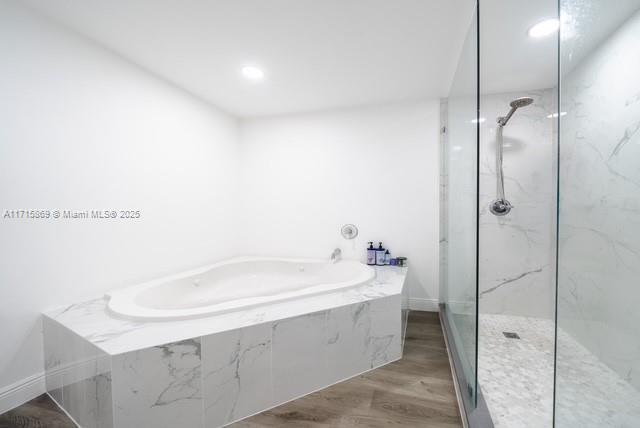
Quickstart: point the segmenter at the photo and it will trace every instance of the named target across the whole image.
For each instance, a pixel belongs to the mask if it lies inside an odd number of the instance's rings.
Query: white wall
[[[393,106],[296,115],[244,121],[242,125],[242,208],[243,218],[241,230],[247,251],[254,254],[319,257],[328,257],[334,248],[341,247],[345,257],[364,260],[366,241],[383,241],[395,256],[407,256],[410,264],[410,293],[415,306],[435,309],[438,297],[438,180],[439,102],[435,100],[429,102],[402,104]],[[354,241],[345,241],[340,234],[340,226],[351,222],[359,227],[360,235]]]
[[[410,290],[415,308],[435,309],[438,297],[438,150],[439,107],[436,101],[253,120],[241,122],[89,41],[33,13],[13,1],[0,2],[0,161],[0,209],[124,209],[141,210],[141,220],[0,219],[0,344],[0,412],[42,391],[42,342],[39,312],[92,297],[114,288],[243,253],[327,257],[335,247],[341,247],[347,258],[364,259],[365,242],[382,240],[395,254],[410,258]],[[360,238],[350,243],[339,236],[340,225],[351,222],[360,227]]]
[[[43,368],[39,314],[42,310],[100,294],[108,289],[230,256],[238,251],[233,211],[237,169],[237,124],[236,120],[73,34],[67,32],[34,15],[11,1],[0,2],[0,209],[40,208],[61,209],[138,209],[143,214],[141,220],[0,220],[0,344],[0,401],[9,386],[40,373]]]

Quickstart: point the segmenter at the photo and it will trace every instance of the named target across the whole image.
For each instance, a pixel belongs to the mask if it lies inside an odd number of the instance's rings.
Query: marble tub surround
[[[107,311],[107,301],[101,297],[78,303],[43,313],[44,317],[54,320],[90,342],[108,354],[114,355],[161,344],[175,342],[186,339],[296,316],[384,297],[403,295],[404,288],[408,267],[376,266],[375,271],[375,278],[368,283],[361,286],[335,292],[291,300],[208,317],[164,322],[138,321],[116,318]]]
[[[112,361],[114,427],[151,427],[202,426],[202,403],[203,399],[202,380],[201,337],[153,347],[114,356]]]
[[[406,346],[401,360],[352,378],[231,425],[235,428],[246,427],[276,427],[283,426],[312,428],[370,426],[397,426],[462,427],[444,343],[437,313],[412,311],[409,317]],[[76,427],[47,395],[43,395],[5,414],[0,414],[0,427],[7,428],[16,426],[27,427],[55,426],[59,428],[72,428]]]
[[[45,317],[43,323],[45,366],[45,380],[47,392],[74,420],[79,426],[86,427],[108,428],[113,427],[111,367],[111,357],[97,347],[58,323]]]
[[[105,300],[96,299],[45,315],[45,324],[52,327],[45,331],[45,342],[51,342],[49,332],[67,336],[54,341],[64,347],[69,342],[78,343],[71,349],[91,349],[88,359],[95,362],[84,378],[109,380],[96,400],[80,402],[78,413],[100,414],[102,407],[112,409],[112,419],[102,421],[97,415],[81,426],[100,426],[129,427],[222,426],[401,358],[405,312],[403,290],[406,268],[377,267],[375,281],[356,289],[252,309],[239,314],[227,314],[195,320],[139,323],[112,318],[105,309]],[[66,380],[57,378],[52,371],[48,391],[66,410],[71,403],[65,402]],[[148,333],[157,343],[141,345],[135,341]],[[47,361],[57,360],[54,346],[46,356]],[[109,372],[100,372],[102,360]],[[98,402],[98,410],[93,410],[93,402]]]
[[[205,337],[202,342],[202,350],[205,357],[202,364],[204,397],[208,398],[204,404],[204,419],[206,426],[219,426],[238,418],[242,415],[251,415],[272,405],[273,380],[271,370],[272,346],[272,327],[271,323],[220,333],[210,337]]]

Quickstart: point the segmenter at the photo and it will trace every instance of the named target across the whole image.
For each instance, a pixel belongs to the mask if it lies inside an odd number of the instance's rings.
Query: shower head
[[[511,109],[508,114],[504,117],[499,117],[497,121],[500,126],[505,126],[511,117],[518,108],[524,107],[529,105],[533,103],[533,99],[529,97],[521,97],[511,101],[510,105]]]
[[[513,108],[518,108],[527,106],[533,103],[533,99],[529,97],[523,97],[516,99],[511,102],[510,105]]]

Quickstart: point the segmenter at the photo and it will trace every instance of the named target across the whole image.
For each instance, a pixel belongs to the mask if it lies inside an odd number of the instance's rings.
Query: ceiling
[[[557,79],[557,32],[545,38],[534,39],[528,36],[528,30],[539,21],[557,16],[557,0],[483,0],[481,4],[480,38],[481,76],[480,88],[483,93],[494,93],[553,88]]]
[[[557,59],[557,33],[538,39],[528,37],[528,30],[535,24],[545,19],[557,17],[558,11],[558,0],[482,0],[481,5],[480,39],[481,79],[480,85],[482,93],[498,93],[557,87],[558,76]],[[561,0],[562,10],[562,70],[564,75],[570,71],[640,7],[640,0],[615,0],[615,8],[610,0]]]
[[[472,19],[475,0],[80,0],[23,0],[39,11],[178,86],[239,117],[250,117],[332,109],[447,96],[464,41]],[[528,37],[527,30],[543,19],[556,16],[558,0],[482,0],[480,25],[481,91],[487,93],[519,91],[555,87],[557,80],[557,39],[554,35],[539,39]],[[638,8],[640,0],[616,0],[616,8],[610,7],[609,0],[563,0],[563,33],[571,33],[563,42],[563,72],[567,72]],[[258,66],[265,71],[265,79],[257,84],[243,78],[239,70],[246,65]]]
[[[464,37],[473,13],[474,0],[109,0],[26,0],[32,7],[117,53],[125,58],[225,110],[241,118],[393,102],[447,95]],[[266,74],[260,83],[246,81],[239,71],[245,65],[259,66]]]

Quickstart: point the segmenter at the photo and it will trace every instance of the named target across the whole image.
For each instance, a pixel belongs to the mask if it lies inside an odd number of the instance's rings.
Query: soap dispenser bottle
[[[379,246],[375,251],[376,256],[375,257],[375,264],[378,265],[384,265],[385,253],[385,248],[383,248],[382,243],[383,242],[379,242]]]
[[[386,265],[390,265],[391,255],[388,249],[385,251],[384,258],[384,264]]]
[[[373,242],[368,242],[369,246],[367,249],[367,265],[375,265],[376,263],[376,251],[373,246]]]

